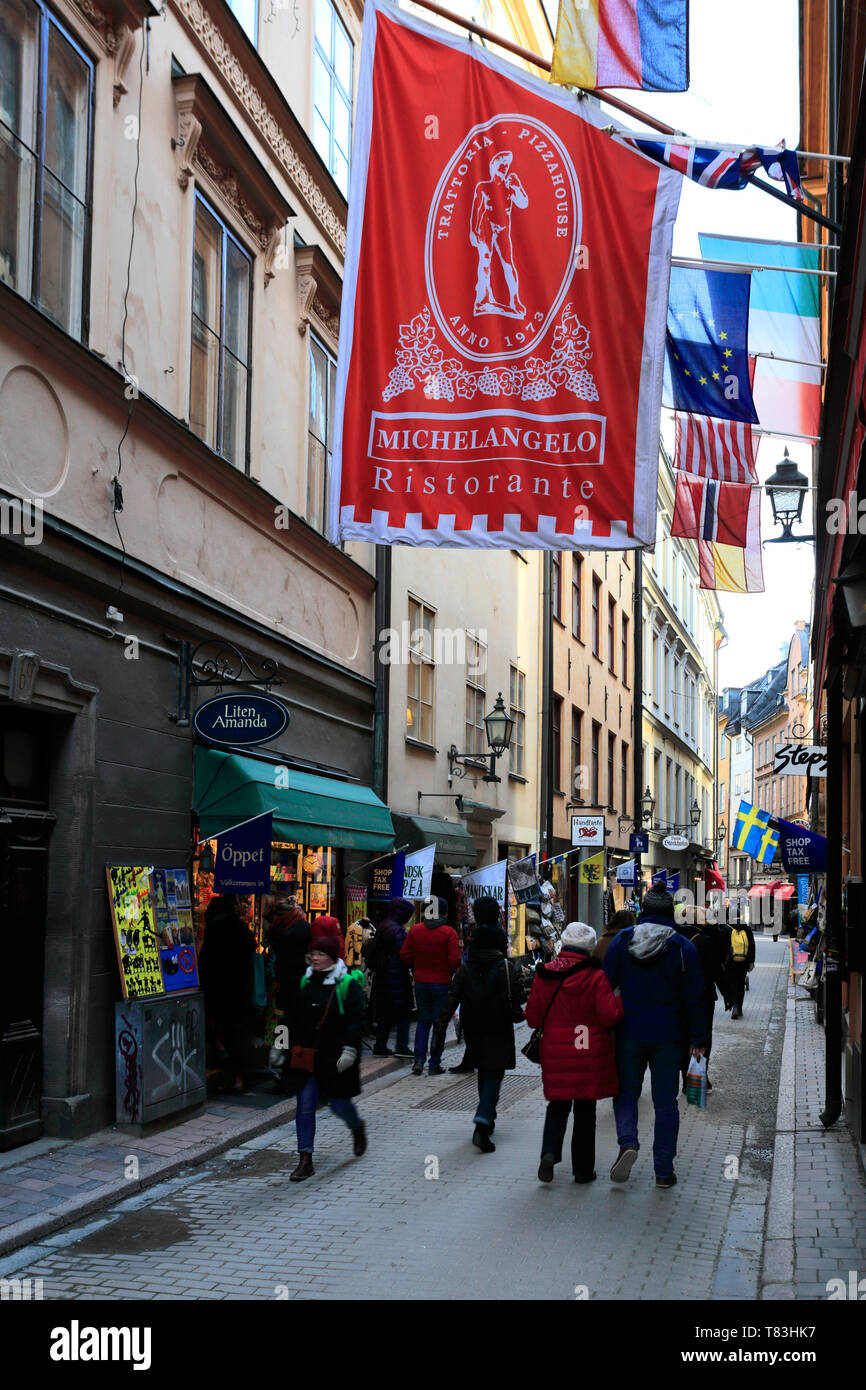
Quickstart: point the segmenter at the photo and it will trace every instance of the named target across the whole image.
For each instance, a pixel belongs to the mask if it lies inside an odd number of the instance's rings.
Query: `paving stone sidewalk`
[[[815,1019],[815,1008],[807,991],[791,983],[788,988],[785,1037],[777,1112],[773,1170],[765,1234],[760,1297],[767,1300],[823,1300],[840,1291],[839,1279],[847,1290],[866,1277],[866,1176],[863,1165],[863,1155],[843,1116],[828,1130],[819,1120],[825,1097],[825,1033]]]
[[[110,1126],[78,1141],[46,1139],[0,1156],[0,1256],[21,1247],[108,1206],[113,1205],[290,1121],[295,1115],[295,1101],[260,1102],[254,1109],[244,1100],[210,1095],[200,1113],[141,1138]],[[411,1064],[394,1058],[374,1058],[366,1050],[361,1063],[364,1088],[394,1073],[405,1072]],[[448,1038],[449,1061],[453,1064],[456,1041]]]

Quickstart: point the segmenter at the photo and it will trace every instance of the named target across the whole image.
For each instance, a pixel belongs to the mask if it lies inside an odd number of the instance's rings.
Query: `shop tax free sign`
[[[329,538],[450,547],[630,548],[655,539],[658,433],[672,236],[681,178],[611,139],[600,112],[481,48],[377,0],[367,0],[353,159],[329,512]]]

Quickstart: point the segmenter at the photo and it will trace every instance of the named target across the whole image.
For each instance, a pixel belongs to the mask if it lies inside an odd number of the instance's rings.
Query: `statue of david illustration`
[[[492,158],[489,165],[490,178],[476,184],[470,218],[470,242],[478,254],[478,270],[474,309],[474,315],[497,314],[522,319],[526,312],[519,295],[519,283],[511,239],[511,208],[525,209],[528,205],[528,196],[517,175],[509,172],[513,157],[512,151],[501,151]],[[491,287],[491,270],[494,252],[500,262],[509,298],[508,305],[497,302]]]

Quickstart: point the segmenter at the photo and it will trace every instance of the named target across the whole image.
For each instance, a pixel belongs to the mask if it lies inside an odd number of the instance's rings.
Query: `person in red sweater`
[[[569,1114],[573,1110],[571,1154],[574,1180],[580,1184],[594,1181],[596,1109],[597,1100],[618,1095],[619,1087],[615,1057],[613,1027],[623,1019],[623,1007],[613,990],[599,961],[590,954],[596,945],[596,932],[586,924],[572,921],[561,934],[562,951],[551,963],[538,965],[524,1017],[531,1028],[542,1027],[541,1056],[543,1090],[547,1105],[538,1177],[541,1182],[553,1181],[555,1163],[560,1163]]]
[[[309,950],[315,949],[317,940],[324,938],[332,938],[336,937],[339,943],[339,958],[345,962],[345,943],[342,928],[337,918],[329,915],[321,915],[310,923],[311,940]]]
[[[415,1036],[413,1074],[417,1076],[423,1073],[431,1029],[449,989],[452,978],[461,963],[461,950],[456,932],[447,922],[448,907],[444,899],[433,896],[424,901],[421,921],[412,927],[400,951],[400,959],[413,970],[417,1018]],[[442,1075],[441,1046],[438,1054],[430,1053],[429,1075]]]

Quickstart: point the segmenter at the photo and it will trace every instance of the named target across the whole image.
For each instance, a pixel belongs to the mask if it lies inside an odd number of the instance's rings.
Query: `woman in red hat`
[[[303,976],[289,1011],[290,1047],[288,1070],[297,1096],[296,1121],[299,1161],[289,1180],[300,1183],[314,1174],[312,1157],[316,1127],[316,1112],[320,1096],[326,1097],[333,1112],[344,1121],[352,1133],[354,1154],[361,1157],[367,1148],[366,1129],[352,1100],[360,1094],[360,1051],[365,1009],[362,972],[348,970],[341,956],[342,939],[338,922],[335,935],[321,935],[311,943],[311,964]]]

